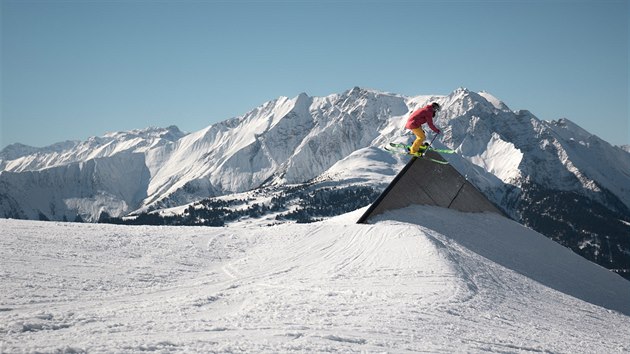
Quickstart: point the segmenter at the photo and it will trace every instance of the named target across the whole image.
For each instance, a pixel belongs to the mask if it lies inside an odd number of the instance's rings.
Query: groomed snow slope
[[[590,352],[609,353],[630,350],[628,304],[612,311],[550,288],[518,272],[546,267],[545,275],[557,275],[566,292],[580,294],[579,287],[597,285],[589,300],[613,308],[621,306],[614,299],[630,294],[630,283],[589,262],[575,261],[579,256],[561,252],[547,239],[504,218],[488,214],[463,214],[450,210],[422,207],[415,207],[382,215],[383,220],[371,225],[353,224],[363,210],[321,223],[267,227],[196,228],[192,227],[130,227],[96,224],[49,223],[0,219],[0,352],[186,352],[363,352]],[[418,221],[418,210],[433,229],[408,223]],[[573,273],[562,268],[570,261]],[[504,238],[515,242],[487,242]]]

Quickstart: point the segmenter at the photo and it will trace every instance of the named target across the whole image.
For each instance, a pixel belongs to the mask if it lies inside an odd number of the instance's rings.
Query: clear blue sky
[[[301,91],[316,97],[344,91],[357,86],[407,95],[446,94],[461,86],[477,91],[486,90],[504,101],[512,109],[528,109],[541,119],[550,120],[566,117],[613,144],[630,144],[629,101],[629,0],[384,1],[111,1],[73,0],[55,1],[1,0],[1,147],[17,142],[38,147],[65,140],[80,140],[108,132],[175,124],[185,131],[196,131],[218,121],[240,115],[277,96],[297,96]]]

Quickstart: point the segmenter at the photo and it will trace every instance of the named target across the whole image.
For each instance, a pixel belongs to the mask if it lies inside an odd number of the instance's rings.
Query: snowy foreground
[[[385,214],[373,225],[354,225],[361,211],[320,223],[266,227],[136,227],[94,224],[51,223],[0,219],[0,352],[272,352],[300,351],[307,352],[579,352],[606,353],[630,351],[630,282],[577,256],[540,235],[493,214],[464,214],[454,211],[420,206]],[[411,217],[420,210],[422,218]]]

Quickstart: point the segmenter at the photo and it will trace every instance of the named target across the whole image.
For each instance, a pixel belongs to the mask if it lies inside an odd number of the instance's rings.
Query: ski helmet
[[[435,103],[432,103],[433,110],[437,112],[441,110],[441,106],[437,103],[433,102]]]

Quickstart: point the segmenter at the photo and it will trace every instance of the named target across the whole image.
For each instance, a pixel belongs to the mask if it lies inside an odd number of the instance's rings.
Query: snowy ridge
[[[167,128],[151,128],[134,130],[127,132],[108,133],[102,137],[92,137],[83,142],[75,141],[54,144],[50,146],[42,148],[29,147],[21,144],[14,144],[0,151],[0,164],[1,170],[14,172],[33,171],[99,158],[110,157],[119,153],[143,153],[151,149],[177,140],[185,135],[175,125]]]
[[[491,104],[498,110],[507,112],[511,111],[507,105],[496,97],[489,93],[485,91],[482,91],[478,93],[478,94]]]
[[[3,351],[74,352],[306,352],[519,352],[523,351],[588,353],[630,351],[626,330],[630,324],[630,304],[623,300],[630,289],[630,283],[598,266],[584,260],[546,238],[507,219],[489,214],[463,214],[450,210],[422,207],[418,221],[419,209],[391,213],[373,225],[354,225],[358,212],[321,223],[255,228],[124,227],[99,224],[41,223],[30,221],[0,220],[4,236],[0,241],[0,264],[5,271],[0,299],[0,329]]]
[[[576,191],[606,205],[612,206],[596,186],[600,186],[613,193],[626,208],[630,207],[630,178],[627,172],[630,168],[630,155],[625,153],[586,131],[567,119],[549,122],[540,120],[529,112],[524,110],[513,112],[502,108],[497,110],[495,99],[488,101],[479,94],[463,89],[458,89],[445,99],[446,113],[438,118],[438,125],[446,127],[443,142],[448,146],[461,152],[464,158],[502,180],[507,184],[520,188],[526,183],[533,182],[551,190]],[[454,161],[461,171],[472,176],[478,174],[473,167],[463,162]],[[479,181],[482,188],[488,177],[480,177]],[[507,151],[500,151],[508,146],[512,146]],[[496,149],[500,149],[498,154],[492,152]],[[499,141],[507,142],[494,146]],[[491,183],[490,188],[497,187]]]

